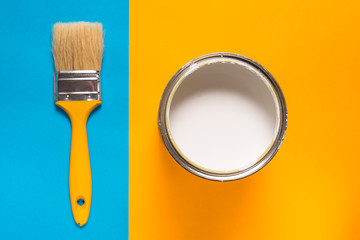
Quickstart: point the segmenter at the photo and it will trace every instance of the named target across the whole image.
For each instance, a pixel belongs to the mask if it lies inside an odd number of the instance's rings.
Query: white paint
[[[184,73],[185,78],[174,94],[168,113],[172,140],[186,157],[189,162],[209,171],[220,172],[230,172],[243,170],[255,164],[271,146],[279,128],[278,124],[279,110],[276,98],[265,76],[252,66],[244,62],[235,60],[227,61],[219,57],[215,62],[201,64]]]

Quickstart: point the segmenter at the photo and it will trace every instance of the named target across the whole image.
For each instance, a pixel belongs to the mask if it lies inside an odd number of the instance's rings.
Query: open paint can
[[[162,96],[159,112],[159,128],[164,144],[171,155],[183,168],[196,175],[206,179],[221,181],[228,181],[244,178],[256,172],[262,168],[274,157],[282,142],[285,134],[287,123],[287,111],[284,96],[278,84],[270,73],[258,63],[241,55],[230,53],[214,53],[203,56],[191,61],[181,68],[172,78],[168,84]]]

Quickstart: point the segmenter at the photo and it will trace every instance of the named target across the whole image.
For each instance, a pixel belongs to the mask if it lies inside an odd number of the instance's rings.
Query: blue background
[[[0,85],[2,104],[0,111],[0,239],[128,239],[128,78],[128,1],[92,1],[71,1],[67,0],[57,1],[25,1],[1,0],[0,5]],[[51,51],[51,33],[53,24],[59,21],[63,22],[74,21],[97,21],[102,23],[105,31],[105,50],[101,76],[102,96],[102,105],[90,116],[87,127],[90,156],[92,169],[93,191],[91,211],[88,223],[83,227],[77,226],[72,217],[68,188],[68,180],[71,128],[70,122],[65,113],[55,106],[53,96],[53,75],[54,69]]]

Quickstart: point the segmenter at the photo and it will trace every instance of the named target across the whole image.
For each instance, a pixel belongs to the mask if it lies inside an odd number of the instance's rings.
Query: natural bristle
[[[72,23],[56,23],[53,28],[53,33],[52,48],[56,71],[85,70],[101,70],[101,65],[102,61],[104,44],[103,41],[103,37],[102,24],[98,23],[78,22]]]

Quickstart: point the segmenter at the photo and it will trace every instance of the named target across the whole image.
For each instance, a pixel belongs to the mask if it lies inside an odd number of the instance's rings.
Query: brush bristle
[[[86,70],[101,70],[101,66],[104,46],[103,39],[102,24],[98,23],[78,22],[72,23],[56,23],[53,28],[53,33],[52,48],[56,72],[57,71]]]

